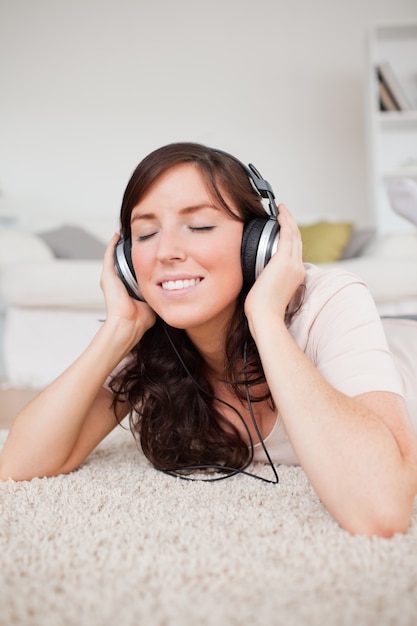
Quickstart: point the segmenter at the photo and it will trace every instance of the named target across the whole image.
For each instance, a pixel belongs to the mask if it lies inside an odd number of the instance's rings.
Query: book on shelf
[[[380,89],[380,94],[381,110],[391,110],[404,111],[412,109],[413,107],[396,76],[388,62],[383,62],[377,65],[377,73]]]
[[[378,84],[379,82],[379,95],[380,111],[399,111],[398,107],[382,80],[379,79]]]

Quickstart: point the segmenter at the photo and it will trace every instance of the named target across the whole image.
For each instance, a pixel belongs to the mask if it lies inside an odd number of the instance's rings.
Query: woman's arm
[[[407,530],[417,486],[417,456],[415,438],[402,398],[390,392],[371,392],[351,399],[331,387],[295,343],[284,324],[276,320],[267,322],[264,317],[254,334],[261,356],[267,380],[290,439],[301,464],[314,488],[326,507],[340,525],[351,532],[386,536]],[[268,326],[269,333],[262,331]],[[281,355],[278,362],[276,354]]]
[[[402,398],[390,392],[370,392],[351,398],[338,391],[329,384],[297,345],[284,323],[285,308],[303,277],[301,258],[301,242],[294,223],[285,207],[280,207],[281,230],[278,251],[258,279],[248,297],[245,308],[252,333],[260,353],[267,381],[293,446],[304,470],[323,503],[339,524],[351,532],[387,536],[407,530],[413,502],[417,489],[417,448],[416,439]],[[276,288],[277,283],[280,287],[279,295]]]
[[[106,378],[139,340],[147,329],[154,324],[155,315],[145,303],[136,302],[129,297],[113,266],[113,252],[117,237],[116,235],[106,250],[101,284],[105,295],[107,313],[105,321],[85,351],[68,369],[28,404],[16,417],[0,457],[0,479],[6,480],[10,477],[16,480],[30,479],[36,476],[47,476],[68,472],[76,468],[117,423],[112,406],[112,394],[102,387]],[[119,404],[117,408],[117,415],[120,420],[128,411],[127,405]]]

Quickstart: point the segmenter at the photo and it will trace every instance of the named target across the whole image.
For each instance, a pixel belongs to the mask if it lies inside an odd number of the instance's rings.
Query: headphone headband
[[[262,198],[268,199],[268,212],[271,218],[277,218],[278,214],[278,209],[275,202],[275,195],[269,182],[265,180],[254,165],[250,163],[246,165],[234,156],[227,152],[213,147],[214,152],[224,155],[232,159],[240,165],[244,170],[254,188]]]

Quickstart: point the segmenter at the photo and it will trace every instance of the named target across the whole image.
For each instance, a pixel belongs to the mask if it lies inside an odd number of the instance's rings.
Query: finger
[[[117,244],[120,239],[120,233],[115,233],[107,246],[104,255],[104,266],[107,270],[114,266],[114,254],[115,248]]]
[[[287,252],[299,256],[301,255],[302,247],[301,233],[295,220],[286,206],[282,204],[280,206],[279,218],[278,218],[280,225],[280,244],[282,239],[283,243],[282,247],[287,247]]]
[[[299,231],[298,226],[293,216],[286,206],[287,205],[280,205],[280,209],[279,213],[278,220],[281,226],[284,226],[294,233],[298,233]]]
[[[279,214],[278,219],[280,225],[279,244],[278,248],[283,254],[284,252],[287,254],[292,255],[294,244],[295,239],[297,236],[297,230],[299,230],[294,227],[294,223],[290,214],[285,206],[286,205],[280,205],[280,210]]]

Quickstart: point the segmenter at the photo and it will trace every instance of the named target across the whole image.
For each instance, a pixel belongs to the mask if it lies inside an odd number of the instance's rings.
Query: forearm
[[[282,321],[277,319],[266,320],[263,314],[261,323],[250,322],[251,330],[260,352],[265,373],[271,392],[296,453],[310,481],[325,505],[339,523],[353,532],[367,532],[377,518],[388,526],[398,524],[394,519],[399,511],[407,519],[407,507],[411,508],[416,483],[410,476],[410,460],[386,424],[373,412],[356,400],[346,396],[329,385],[296,344]]]

